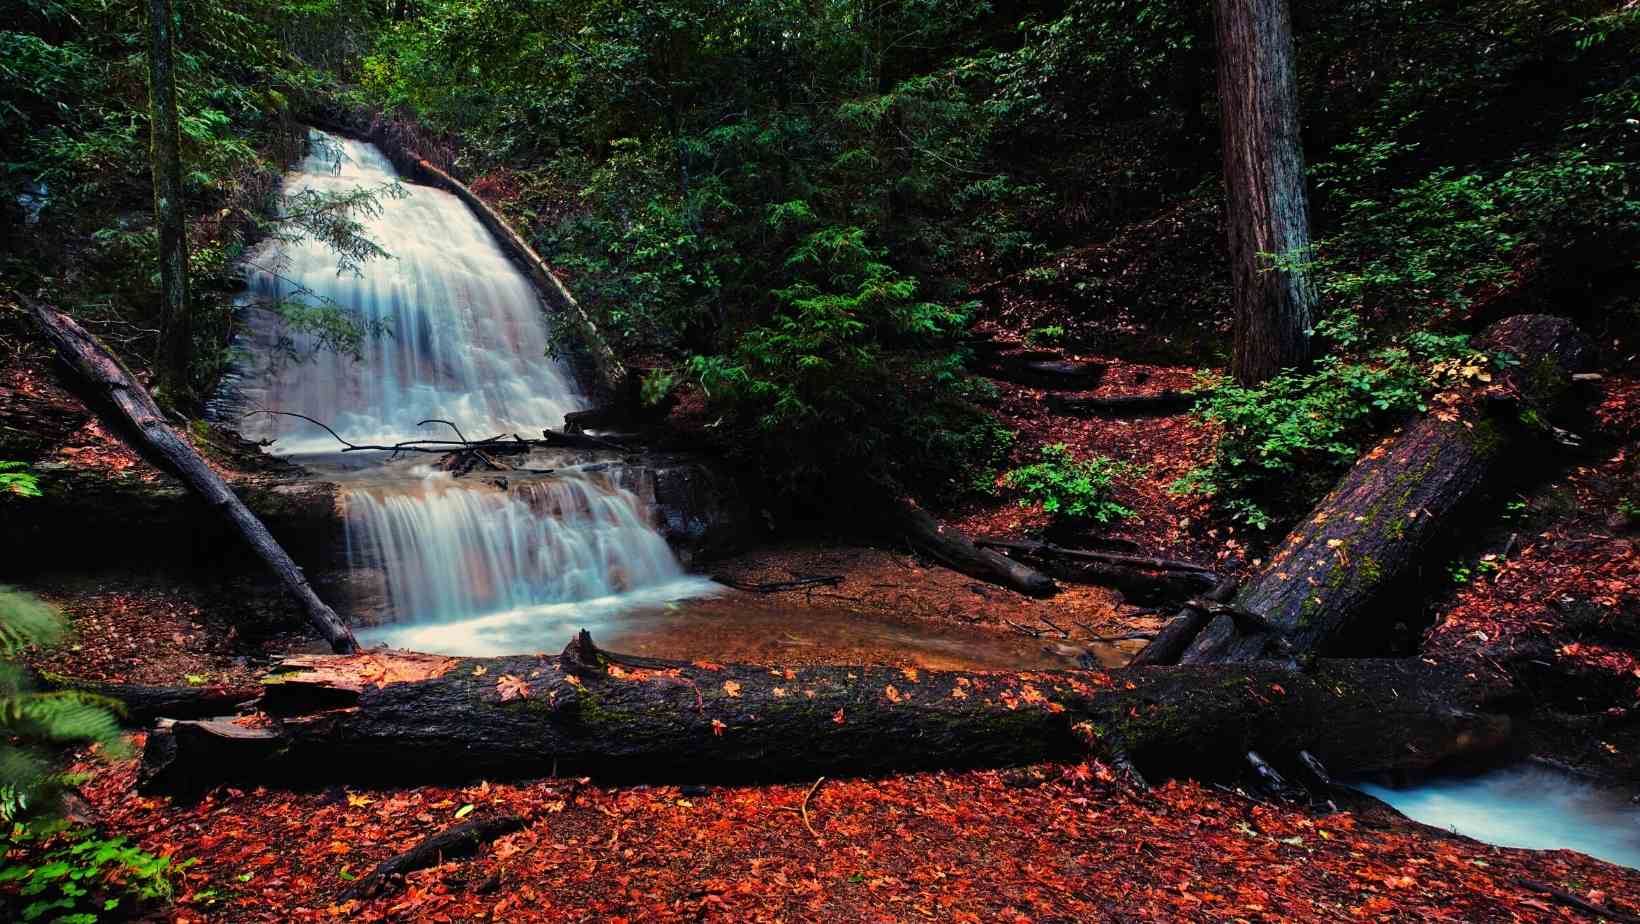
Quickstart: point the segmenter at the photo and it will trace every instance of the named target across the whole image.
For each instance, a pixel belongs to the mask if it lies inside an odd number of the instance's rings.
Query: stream
[[[1395,788],[1369,783],[1358,784],[1358,788],[1383,801],[1411,819],[1498,846],[1543,850],[1568,849],[1640,870],[1640,808],[1627,793],[1597,785],[1540,765],[1520,764],[1473,776],[1431,779],[1413,787]]]

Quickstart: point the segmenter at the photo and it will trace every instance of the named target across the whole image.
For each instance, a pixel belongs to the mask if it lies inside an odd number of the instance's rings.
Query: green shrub
[[[172,893],[172,879],[177,869],[168,857],[157,857],[125,842],[123,838],[104,838],[89,830],[57,822],[38,822],[31,824],[14,824],[0,839],[0,848],[7,860],[0,868],[0,888],[15,893],[11,896],[0,895],[0,910],[14,905],[18,921],[57,924],[94,924],[101,919],[124,920],[168,899]]]
[[[1011,470],[1003,477],[1004,485],[1022,492],[1021,506],[1039,504],[1058,526],[1108,525],[1133,516],[1133,511],[1112,499],[1115,479],[1131,472],[1132,466],[1101,456],[1080,460],[1074,457],[1067,446],[1063,443],[1044,446],[1038,462]]]
[[[25,463],[9,461],[0,461],[0,494],[12,494],[27,497],[41,496],[37,476],[28,471]]]
[[[1247,388],[1224,382],[1206,382],[1195,414],[1220,430],[1213,460],[1173,484],[1174,492],[1210,494],[1235,519],[1264,530],[1277,520],[1279,511],[1298,509],[1320,495],[1358,455],[1364,443],[1390,421],[1427,408],[1425,398],[1436,385],[1485,375],[1493,360],[1468,349],[1466,338],[1416,334],[1407,337],[1403,346],[1377,351],[1361,361],[1332,356],[1321,359],[1309,372],[1288,371],[1256,387]]]
[[[1026,332],[1023,339],[1027,345],[1037,346],[1057,344],[1065,338],[1066,330],[1063,325],[1048,325],[1040,327],[1033,328]]]

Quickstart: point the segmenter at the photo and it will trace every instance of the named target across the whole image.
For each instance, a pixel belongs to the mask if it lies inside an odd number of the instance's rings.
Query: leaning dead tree
[[[1286,773],[1312,761],[1337,775],[1420,768],[1505,745],[1511,720],[1492,710],[1507,682],[1489,668],[1408,660],[1320,660],[1303,673],[1271,664],[1019,673],[926,672],[882,667],[819,667],[792,669],[647,660],[598,650],[584,632],[558,656],[460,658],[382,651],[346,657],[292,657],[266,684],[256,710],[237,718],[163,723],[148,739],[141,780],[148,790],[197,792],[221,783],[415,782],[510,778],[557,774],[655,782],[766,780],[1014,764],[1091,756],[1134,767],[1145,775],[1213,777],[1239,774],[1252,750]]]
[[[1187,610],[1140,656],[1143,663],[1203,663],[1289,656],[1356,653],[1378,649],[1399,614],[1386,600],[1392,591],[1409,583],[1435,543],[1448,534],[1468,501],[1557,439],[1557,425],[1580,404],[1572,377],[1592,366],[1594,347],[1569,321],[1543,315],[1521,315],[1494,324],[1480,337],[1481,348],[1513,357],[1489,384],[1411,423],[1370,450],[1288,536],[1266,564],[1230,602]],[[1195,636],[1180,646],[1181,632]]]
[[[92,391],[118,414],[111,428],[114,432],[127,433],[151,456],[163,461],[197,495],[221,513],[234,527],[303,608],[309,621],[337,652],[352,652],[358,647],[349,628],[334,611],[319,598],[300,569],[260,521],[203,458],[191,443],[170,425],[148,392],[113,354],[68,316],[27,296],[20,296],[63,362],[78,374]]]

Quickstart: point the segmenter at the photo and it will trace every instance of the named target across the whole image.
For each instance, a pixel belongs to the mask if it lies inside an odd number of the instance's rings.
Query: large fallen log
[[[269,679],[259,712],[236,720],[170,723],[150,734],[141,779],[148,790],[197,792],[223,782],[350,783],[455,781],[559,774],[654,782],[814,779],[818,776],[1003,765],[1088,756],[1130,760],[1146,777],[1236,775],[1253,749],[1285,772],[1307,750],[1335,775],[1425,768],[1504,745],[1510,734],[1510,719],[1488,709],[1508,687],[1493,669],[1423,660],[1317,660],[1306,673],[1267,664],[1026,673],[925,672],[881,667],[818,667],[787,670],[641,659],[599,651],[584,632],[562,654],[472,659],[385,652],[299,658]]]
[[[959,531],[939,521],[911,499],[890,489],[884,516],[887,527],[916,550],[960,573],[1009,588],[1034,597],[1052,596],[1058,590],[1053,580],[1039,571],[992,550],[979,547]]]
[[[1270,630],[1239,631],[1230,616],[1214,616],[1179,659],[1184,664],[1252,660],[1279,655],[1360,654],[1382,650],[1384,637],[1405,609],[1383,603],[1393,590],[1407,586],[1438,540],[1454,527],[1455,514],[1483,487],[1519,467],[1522,459],[1552,441],[1554,421],[1576,405],[1572,376],[1590,368],[1595,348],[1569,321],[1543,315],[1521,315],[1493,324],[1480,339],[1481,348],[1512,355],[1519,365],[1504,365],[1491,385],[1410,424],[1371,449],[1288,537],[1232,602],[1236,609],[1260,615]]]
[[[69,317],[34,299],[19,295],[63,361],[120,415],[110,430],[129,433],[149,455],[163,461],[196,494],[228,520],[303,608],[310,622],[338,653],[358,649],[352,633],[338,615],[318,597],[297,565],[238,496],[233,493],[187,439],[170,426],[148,392],[113,354]]]

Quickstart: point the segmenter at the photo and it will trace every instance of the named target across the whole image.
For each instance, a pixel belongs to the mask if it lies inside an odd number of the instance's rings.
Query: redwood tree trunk
[[[1294,71],[1294,48],[1287,0],[1216,0],[1216,27],[1229,250],[1232,272],[1235,327],[1232,373],[1241,385],[1258,384],[1285,368],[1303,365],[1309,359],[1309,330],[1313,323],[1314,291],[1301,264],[1310,258],[1311,243]]]
[[[151,153],[155,217],[158,237],[161,287],[160,347],[156,365],[158,389],[169,402],[187,395],[192,336],[186,231],[182,194],[182,172],[174,69],[173,14],[171,0],[149,0]]]

